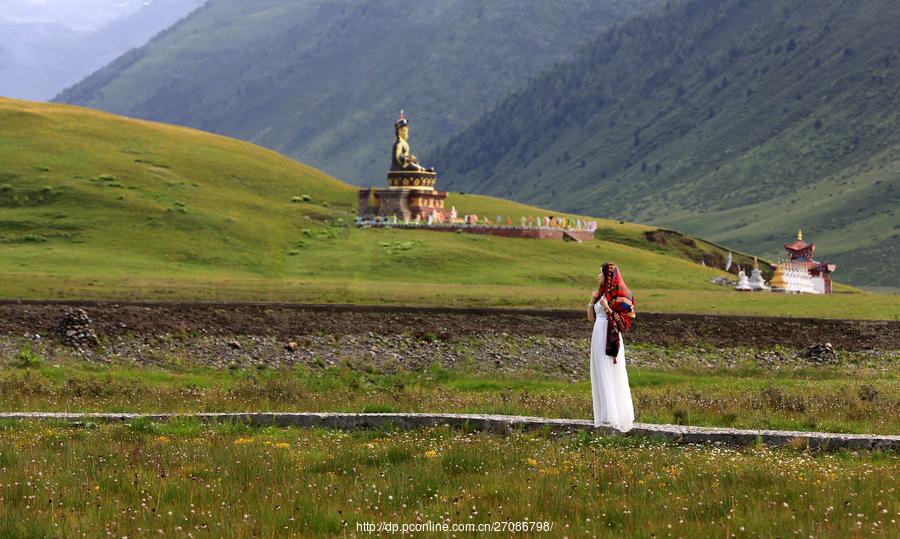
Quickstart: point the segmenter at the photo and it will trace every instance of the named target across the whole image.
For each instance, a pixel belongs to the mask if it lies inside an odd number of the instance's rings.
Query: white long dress
[[[623,342],[620,334],[620,345],[616,363],[613,363],[613,358],[605,353],[606,345],[608,319],[599,302],[594,307],[596,318],[593,329],[591,344],[590,373],[592,390],[594,426],[610,425],[621,431],[627,431],[632,428],[634,419],[633,407],[626,369]]]

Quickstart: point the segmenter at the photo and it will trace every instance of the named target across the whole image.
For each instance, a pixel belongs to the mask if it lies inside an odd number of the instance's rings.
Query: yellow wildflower
[[[236,445],[243,445],[253,443],[253,439],[251,438],[241,437],[234,440],[233,444]]]
[[[429,450],[425,452],[425,456],[429,458],[433,458],[437,456],[437,452],[434,450]]]

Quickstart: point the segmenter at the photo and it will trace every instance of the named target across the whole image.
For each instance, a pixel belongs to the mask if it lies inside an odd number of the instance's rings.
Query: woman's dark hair
[[[604,278],[603,286],[602,284],[601,289],[601,293],[605,293],[608,288],[610,280],[610,267],[614,264],[610,262],[604,262],[601,267],[601,271]]]

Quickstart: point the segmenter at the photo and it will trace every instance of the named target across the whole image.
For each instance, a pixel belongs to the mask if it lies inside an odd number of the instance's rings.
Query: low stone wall
[[[789,446],[822,450],[857,449],[900,450],[900,436],[891,435],[854,434],[699,427],[676,425],[635,423],[630,431],[623,433],[609,426],[594,426],[591,420],[543,418],[539,417],[481,414],[403,413],[319,413],[309,412],[287,413],[214,413],[177,414],[81,413],[51,413],[25,412],[21,413],[0,413],[0,420],[52,420],[80,424],[91,422],[127,422],[139,419],[162,421],[179,418],[191,418],[205,422],[223,423],[234,422],[255,426],[302,427],[321,427],[343,429],[370,428],[389,428],[408,429],[444,425],[452,427],[499,433],[509,433],[515,429],[570,433],[578,431],[664,439],[676,443],[713,443],[736,446],[744,446],[759,443],[774,446]]]
[[[571,238],[581,241],[589,241],[594,239],[594,233],[586,230],[566,229],[554,227],[523,227],[496,225],[429,224],[412,224],[399,223],[397,224],[362,224],[356,225],[362,227],[412,229],[445,232],[459,232],[515,238],[538,239],[549,239],[562,240],[567,233]]]

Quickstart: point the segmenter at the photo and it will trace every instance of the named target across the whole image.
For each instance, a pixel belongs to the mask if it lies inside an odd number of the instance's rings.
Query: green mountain
[[[668,226],[772,258],[784,256],[783,246],[802,228],[806,239],[817,244],[816,258],[838,263],[837,279],[860,284],[900,287],[900,130],[896,129],[900,118],[900,4],[892,0],[692,0],[669,3],[659,11],[639,16],[606,31],[580,49],[573,60],[544,71],[423,160],[437,164],[445,184],[455,189],[499,195],[540,205],[551,203],[568,210]]]
[[[129,116],[184,125],[251,141],[296,158],[356,184],[380,183],[388,166],[393,123],[402,108],[410,116],[413,147],[419,154],[470,123],[481,112],[505,94],[517,88],[538,70],[571,56],[575,45],[659,0],[498,0],[487,2],[468,0],[210,0],[206,5],[141,48],[133,50],[64,92],[54,100],[95,108]]]
[[[761,314],[845,316],[848,305],[856,318],[900,317],[900,300],[890,296],[865,294],[841,286],[832,297],[806,297],[740,293],[708,283],[722,273],[693,260],[720,260],[725,252],[709,243],[640,225],[600,219],[599,241],[576,243],[409,230],[358,228],[352,226],[358,196],[354,187],[272,151],[248,143],[187,128],[125,118],[83,108],[0,98],[0,298],[23,298],[252,300],[314,302],[581,307],[594,284],[600,263],[615,260],[638,295],[642,311],[730,312]],[[464,213],[518,217],[559,213],[486,196],[451,193],[447,201]],[[745,265],[750,261],[742,254],[735,261]]]

